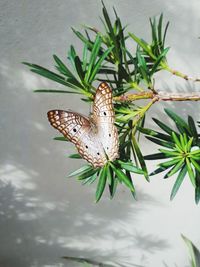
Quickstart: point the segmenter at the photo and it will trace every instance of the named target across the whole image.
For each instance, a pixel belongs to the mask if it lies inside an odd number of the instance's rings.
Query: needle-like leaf
[[[170,200],[174,200],[173,199],[177,193],[179,189],[181,184],[182,184],[184,178],[187,172],[187,168],[186,165],[182,167],[181,171],[180,171],[178,176],[175,182],[171,192],[170,199]]]
[[[101,169],[99,176],[99,179],[96,191],[96,201],[97,203],[100,199],[104,191],[106,183],[107,177],[107,165],[105,166]]]
[[[69,174],[68,177],[79,176],[83,174],[89,172],[87,171],[93,170],[93,167],[89,165],[85,165],[83,166],[77,170]]]
[[[111,166],[114,171],[119,179],[121,181],[126,185],[128,186],[131,191],[134,191],[134,187],[133,186],[132,181],[130,181],[128,177],[126,175],[121,169],[117,168],[111,163]]]

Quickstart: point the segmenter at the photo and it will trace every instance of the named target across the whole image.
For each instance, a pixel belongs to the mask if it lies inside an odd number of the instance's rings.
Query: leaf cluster
[[[77,177],[78,180],[82,181],[82,184],[91,184],[97,180],[98,178],[98,181],[96,191],[96,201],[97,203],[100,199],[105,189],[106,185],[108,185],[110,196],[110,198],[113,198],[115,194],[118,183],[123,184],[130,189],[131,193],[135,198],[135,189],[132,181],[131,174],[131,173],[142,174],[144,174],[142,170],[133,165],[131,161],[127,162],[125,162],[120,160],[116,160],[113,162],[109,162],[101,168],[97,168],[95,169],[90,165],[85,165],[79,169],[71,173],[68,177],[73,177],[73,176]],[[80,158],[79,154],[74,154],[69,156],[72,158]]]
[[[195,200],[197,204],[200,199],[200,134],[198,134],[193,118],[189,115],[187,122],[175,113],[168,109],[164,109],[167,115],[174,123],[176,127],[176,130],[172,129],[161,121],[155,118],[152,119],[157,125],[164,133],[145,128],[140,127],[140,131],[145,134],[147,139],[160,146],[165,147],[158,150],[161,152],[145,156],[145,160],[161,160],[159,159],[165,160],[158,164],[158,168],[149,175],[153,175],[167,171],[164,176],[164,179],[168,178],[175,174],[177,175],[176,180],[172,189],[170,198],[173,199],[181,185],[186,175],[188,175],[192,184],[195,189]]]
[[[31,71],[63,86],[62,89],[50,88],[51,89],[41,88],[34,91],[40,93],[52,93],[79,94],[83,101],[90,102],[93,100],[96,90],[95,82],[102,81],[108,82],[112,88],[114,100],[118,97],[123,97],[127,92],[142,93],[149,92],[156,93],[154,86],[154,74],[159,71],[164,70],[169,70],[166,57],[169,49],[165,44],[169,21],[164,26],[163,19],[163,13],[157,18],[150,19],[151,40],[148,42],[131,32],[127,32],[127,26],[124,26],[115,9],[114,10],[114,21],[112,21],[103,2],[102,3],[102,16],[103,32],[92,26],[84,25],[83,31],[72,28],[73,32],[82,43],[82,52],[78,53],[75,47],[71,45],[66,58],[61,60],[57,55],[53,55],[55,70],[50,70],[39,65],[25,62]],[[196,146],[199,150],[199,136],[197,133],[194,122],[191,117],[188,120],[188,124],[175,114],[169,111],[166,112],[176,123],[179,132],[174,131],[167,126],[155,119],[155,121],[165,133],[159,133],[149,129],[144,128],[145,120],[145,114],[154,102],[150,101],[147,105],[141,105],[127,101],[120,102],[114,101],[114,105],[119,136],[120,145],[119,150],[120,158],[114,162],[110,162],[100,169],[95,169],[87,165],[73,174],[75,176],[85,184],[89,184],[97,180],[96,201],[100,199],[107,183],[108,184],[111,198],[114,196],[118,182],[122,183],[128,187],[134,196],[135,192],[131,177],[131,172],[143,174],[146,180],[149,180],[147,168],[145,160],[150,159],[171,158],[166,162],[160,164],[154,174],[167,170],[166,178],[178,173],[177,179],[171,194],[171,199],[174,197],[179,188],[184,177],[188,174],[195,189],[195,198],[198,203],[200,196],[200,187],[199,156],[198,152],[193,150]],[[149,140],[161,146],[167,147],[169,151],[161,149],[159,154],[152,155],[144,157],[139,146],[139,138],[141,132],[147,134]],[[79,154],[74,154],[69,156],[75,159],[80,158]],[[63,137],[56,137],[55,140],[64,141],[68,141]],[[126,45],[129,38],[129,46]]]
[[[147,84],[147,89],[152,89],[153,80],[152,79],[154,73],[161,69],[163,62],[166,62],[166,55],[169,49],[165,47],[165,40],[167,29],[169,24],[168,22],[163,32],[163,15],[161,14],[158,23],[156,19],[150,20],[152,35],[152,39],[149,44],[132,33],[126,33],[127,27],[123,25],[114,8],[115,19],[113,24],[104,4],[102,1],[103,8],[102,9],[103,17],[101,20],[104,27],[104,33],[95,28],[90,26],[84,26],[84,33],[72,28],[73,32],[83,44],[82,56],[79,56],[74,46],[71,45],[67,55],[68,65],[56,55],[53,56],[57,73],[41,66],[32,63],[22,62],[29,67],[31,71],[67,87],[71,89],[70,91],[65,89],[61,90],[51,89],[37,89],[36,92],[59,93],[75,93],[82,94],[89,98],[95,93],[93,82],[97,80],[109,82],[113,86],[114,95],[122,95],[132,89],[139,91],[144,91],[144,89],[138,85],[144,80]],[[134,55],[127,46],[126,41],[131,38],[137,44],[137,48]]]

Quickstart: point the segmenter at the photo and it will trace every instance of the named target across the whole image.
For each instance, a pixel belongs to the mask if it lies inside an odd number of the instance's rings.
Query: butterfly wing
[[[114,124],[115,119],[114,108],[112,102],[112,91],[110,87],[109,87],[107,83],[103,82],[104,83],[101,83],[97,89],[94,101],[93,112],[93,120],[95,124],[97,127],[97,132],[98,138],[102,144],[103,147],[105,152],[110,160],[113,160],[118,157],[118,151],[119,145],[117,128]]]
[[[97,138],[94,127],[91,123],[89,119],[85,117],[78,113],[68,111],[58,110],[52,110],[47,113],[51,125],[58,130],[76,146],[80,155],[89,162],[95,167],[99,167],[104,165],[107,160],[103,149],[101,144]]]

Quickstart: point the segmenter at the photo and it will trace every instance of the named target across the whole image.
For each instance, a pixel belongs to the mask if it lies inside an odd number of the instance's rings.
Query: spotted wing
[[[97,133],[99,141],[101,142],[105,152],[110,160],[113,160],[118,157],[118,151],[119,147],[118,134],[116,126],[114,125],[115,117],[114,108],[112,102],[112,91],[110,87],[109,87],[107,83],[103,82],[104,83],[101,83],[97,89],[94,101],[93,112],[93,120],[95,124],[97,127]]]
[[[73,143],[74,143],[77,148],[80,155],[89,162],[95,167],[99,167],[104,165],[107,160],[103,148],[96,135],[96,132],[94,128],[89,119],[85,117],[78,113],[68,111],[58,110],[52,110],[47,113],[50,124],[59,131],[67,138]]]

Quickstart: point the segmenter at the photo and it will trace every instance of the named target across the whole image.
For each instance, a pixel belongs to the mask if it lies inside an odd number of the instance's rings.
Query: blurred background
[[[66,179],[67,174],[83,164],[83,161],[68,159],[67,154],[76,152],[73,145],[52,140],[57,133],[48,123],[46,114],[49,109],[70,109],[88,115],[89,106],[74,95],[44,94],[33,93],[33,89],[50,88],[58,88],[58,85],[32,73],[20,62],[25,61],[53,69],[52,55],[57,54],[64,62],[71,43],[81,50],[81,44],[72,32],[71,27],[81,30],[81,24],[87,24],[102,29],[100,19],[102,6],[100,1],[88,0],[39,0],[8,0],[0,0],[0,7],[0,115],[0,267],[26,267],[79,266],[69,261],[63,260],[62,256],[84,257],[99,261],[113,261],[129,266],[159,267],[164,266],[188,266],[188,258],[185,246],[179,234],[184,234],[200,248],[200,235],[199,231],[200,213],[199,207],[195,205],[193,189],[189,181],[185,181],[174,201],[170,203],[169,196],[176,177],[165,180],[159,175],[151,177],[151,182],[147,183],[141,176],[134,175],[138,199],[134,200],[127,189],[120,187],[114,199],[110,202],[108,194],[105,194],[99,204],[94,204],[95,185],[82,187],[74,178]],[[171,47],[168,57],[169,64],[173,68],[195,77],[200,77],[200,0],[185,1],[179,0],[162,1],[158,0],[145,1],[127,0],[103,0],[110,14],[114,18],[112,7],[114,6],[124,25],[128,24],[128,30],[149,41],[150,36],[149,17],[158,16],[163,12],[165,21],[171,21],[167,37],[167,46]],[[169,123],[162,113],[164,107],[171,108],[182,116],[192,115],[195,120],[200,120],[200,106],[198,102],[186,103],[156,103],[147,116],[147,127],[154,127],[151,117],[155,117]],[[157,74],[156,88],[165,91],[200,91],[200,85],[186,82],[167,73]],[[156,148],[144,139],[142,143],[142,153],[156,152]],[[155,168],[157,162],[150,162],[148,170]]]

